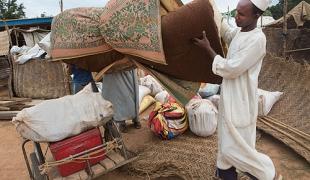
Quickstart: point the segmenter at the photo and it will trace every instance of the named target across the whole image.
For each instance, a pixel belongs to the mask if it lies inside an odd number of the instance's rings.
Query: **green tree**
[[[0,19],[16,19],[25,17],[25,13],[24,10],[25,8],[23,4],[17,4],[17,0],[0,0]]]
[[[279,0],[279,3],[275,5],[270,7],[269,10],[271,13],[274,19],[278,19],[282,17],[283,15],[283,10],[284,0]],[[302,1],[304,1],[302,0],[288,0],[288,5],[287,7],[288,11],[289,11]],[[310,0],[304,0],[305,1],[308,3],[310,3]]]

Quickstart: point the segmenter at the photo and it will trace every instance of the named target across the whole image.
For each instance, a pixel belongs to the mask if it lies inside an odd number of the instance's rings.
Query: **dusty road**
[[[14,127],[9,121],[0,121],[0,139],[1,143],[0,152],[0,175],[1,173],[0,180],[25,180],[29,179],[28,174],[21,150],[21,140]],[[305,180],[310,178],[310,165],[305,160],[298,156],[290,149],[281,143],[269,136],[263,134],[257,144],[258,149],[264,152],[270,156],[274,162],[278,170],[283,176],[285,180]],[[128,148],[135,151],[142,151],[144,147],[145,142],[150,141],[155,138],[146,126],[146,121],[142,121],[143,129],[137,130],[130,126],[129,132],[122,135]],[[114,180],[121,179],[126,179],[130,180],[141,178],[129,176],[125,169],[118,169],[98,179],[110,179]],[[31,145],[27,149],[32,150]],[[142,179],[148,179],[146,177]]]

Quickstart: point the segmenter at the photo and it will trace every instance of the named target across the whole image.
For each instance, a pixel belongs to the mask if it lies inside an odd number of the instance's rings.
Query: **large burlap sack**
[[[195,134],[199,136],[206,137],[212,135],[216,130],[217,125],[218,113],[217,109],[212,103],[212,102],[206,99],[192,99],[186,106],[186,108],[188,115],[190,130]]]
[[[112,118],[113,114],[112,104],[110,102],[103,99],[100,93],[96,93],[84,91],[84,92],[73,95],[66,96],[58,99],[48,100],[41,103],[33,107],[24,109],[18,113],[16,117],[14,117],[12,121],[15,125],[18,132],[25,138],[39,142],[52,142],[61,140],[65,138],[79,134],[88,129],[102,125],[106,121]]]
[[[22,97],[38,99],[50,99],[62,97],[71,94],[70,81],[70,77],[65,64],[59,61],[57,62],[52,62],[44,60],[38,59],[33,59],[22,65],[16,64],[18,63],[13,63],[13,83],[14,91],[17,97]]]

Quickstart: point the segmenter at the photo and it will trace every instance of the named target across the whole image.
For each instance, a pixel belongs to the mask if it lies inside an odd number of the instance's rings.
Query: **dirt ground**
[[[0,152],[0,169],[1,179],[6,180],[25,180],[29,178],[26,166],[23,157],[21,149],[21,140],[14,127],[10,121],[0,121],[0,139],[1,143]],[[277,169],[283,176],[285,180],[305,180],[310,178],[310,165],[304,159],[297,155],[290,149],[280,142],[266,134],[263,134],[257,144],[258,149],[271,157],[275,164]],[[142,151],[146,142],[155,138],[148,128],[146,126],[146,121],[142,119],[142,129],[136,130],[129,124],[129,132],[122,135],[128,149],[138,152]],[[148,177],[134,177],[130,176],[125,168],[120,168],[97,179],[113,179],[111,180],[124,179],[130,180],[139,179],[148,179]],[[30,146],[26,149],[33,150]],[[174,177],[168,179],[178,179]]]

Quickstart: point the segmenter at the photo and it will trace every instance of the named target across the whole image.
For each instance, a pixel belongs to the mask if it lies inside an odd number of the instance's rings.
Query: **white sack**
[[[48,100],[41,103],[33,107],[24,109],[15,116],[12,121],[19,133],[25,138],[39,142],[52,142],[61,140],[65,138],[79,134],[86,130],[103,124],[107,120],[111,119],[113,115],[112,103],[103,99],[100,93],[85,92],[77,94],[66,96],[58,99]]]
[[[164,89],[152,76],[148,75],[142,78],[140,78],[140,81],[141,85],[148,87],[151,91],[151,95],[154,96],[158,93],[164,90]]]
[[[22,55],[19,57],[18,58],[16,61],[17,62],[20,64],[23,64],[29,60],[34,58],[38,58],[46,52],[38,46],[38,44],[35,45],[35,46],[30,49]]]
[[[151,92],[151,90],[147,87],[140,85],[139,86],[139,106],[141,104],[142,100],[145,96],[150,94]]]
[[[214,95],[207,98],[207,99],[211,101],[216,107],[218,110],[220,98],[220,95]]]
[[[204,98],[217,94],[219,90],[220,86],[221,85],[215,84],[207,83],[204,87],[200,88],[198,92],[201,97]]]
[[[264,116],[268,115],[268,114],[272,108],[274,104],[278,101],[283,93],[284,92],[275,91],[277,92],[271,92],[260,89],[258,89],[259,102],[258,107],[258,115],[260,116]]]
[[[15,55],[22,54],[26,52],[30,49],[31,49],[31,47],[25,46],[20,47],[16,46],[13,46],[10,51],[11,56],[12,55]]]
[[[41,48],[50,56],[51,45],[50,38],[51,32],[49,33],[39,42],[38,43],[39,47]]]
[[[212,102],[206,99],[192,99],[186,106],[186,110],[187,110],[190,128],[191,131],[195,134],[199,136],[206,137],[211,135],[215,133],[217,125],[218,113],[217,109],[212,103]]]
[[[158,93],[157,93],[155,97],[156,101],[158,101],[163,104],[167,102],[169,98],[169,93],[168,92],[164,90],[165,91],[162,91]]]

